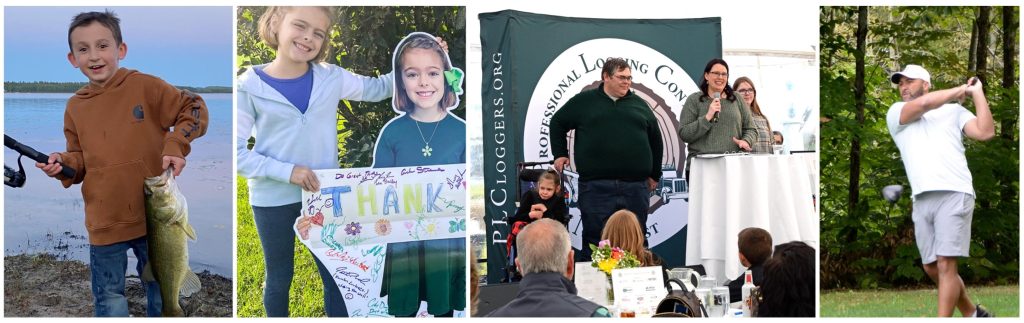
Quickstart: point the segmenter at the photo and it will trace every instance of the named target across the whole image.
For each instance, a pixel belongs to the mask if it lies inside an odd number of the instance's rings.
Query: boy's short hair
[[[94,22],[99,23],[110,30],[112,33],[115,41],[115,45],[119,46],[123,43],[121,30],[119,24],[120,20],[113,11],[108,9],[103,12],[95,12],[97,11],[79,13],[73,18],[68,30],[68,38],[69,50],[74,51],[71,41],[71,34],[74,29],[87,26]]]
[[[753,266],[762,264],[771,256],[772,246],[772,239],[770,233],[763,229],[755,227],[750,227],[742,230],[738,235],[738,245],[739,251],[747,260]]]

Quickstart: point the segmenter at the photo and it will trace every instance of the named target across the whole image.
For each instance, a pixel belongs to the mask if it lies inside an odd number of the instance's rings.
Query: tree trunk
[[[1018,27],[1018,23],[1015,18],[1015,12],[1016,8],[1012,6],[1004,6],[1002,10],[1003,36],[1002,38],[1003,46],[1003,69],[1001,86],[1005,89],[1012,89],[1017,78],[1015,74],[1016,50],[1017,39],[1016,32]],[[1015,144],[1014,135],[1018,133],[1017,128],[1017,115],[999,116],[1002,121],[1000,125],[1000,139],[1006,143]],[[1011,201],[1017,199],[1017,190],[1011,185],[1004,185],[1001,193],[1002,201]],[[1018,107],[1018,104],[1012,100],[1003,100]],[[1016,109],[1011,109],[1008,111],[1013,111]]]
[[[860,6],[858,16],[858,26],[856,35],[857,39],[857,49],[854,54],[856,62],[854,91],[855,97],[857,125],[862,128],[864,124],[864,115],[866,98],[865,85],[865,63],[866,39],[868,31],[867,18],[868,14],[866,6]],[[850,172],[848,206],[849,204],[848,215],[854,215],[858,208],[859,194],[860,161],[861,147],[859,130],[854,133],[851,144],[850,157]]]
[[[976,53],[976,57],[977,61],[976,66],[976,72],[979,78],[984,82],[986,81],[984,76],[987,70],[988,36],[990,28],[990,23],[991,7],[980,7],[978,18],[976,22],[978,30],[978,37]]]
[[[979,14],[976,23],[978,30],[978,40],[976,52],[977,64],[976,76],[985,84],[987,84],[987,68],[988,46],[990,25],[991,7],[984,6],[979,8]],[[989,209],[991,205],[991,201],[987,200],[978,200],[978,206],[982,209]]]
[[[976,22],[972,26],[972,30],[970,43],[969,47],[968,68],[969,73],[976,74],[976,54],[978,39],[978,27]]]
[[[1014,73],[1015,68],[1016,46],[1016,30],[1018,26],[1014,14],[1014,7],[1010,6],[1006,6],[1002,8],[1003,36],[1002,40],[1003,44],[1003,60],[1002,87],[1007,89],[1012,87],[1017,78]],[[1014,120],[1017,118],[1006,118],[1009,120]]]

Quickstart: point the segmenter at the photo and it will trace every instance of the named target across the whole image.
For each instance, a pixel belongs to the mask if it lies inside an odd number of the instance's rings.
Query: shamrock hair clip
[[[463,81],[464,75],[463,71],[457,68],[453,68],[443,72],[447,83],[452,89],[455,94],[459,95],[463,94],[463,90],[461,86]]]

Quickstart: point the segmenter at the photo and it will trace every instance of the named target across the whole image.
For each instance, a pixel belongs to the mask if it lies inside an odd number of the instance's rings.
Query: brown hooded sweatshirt
[[[180,90],[158,78],[132,70],[121,68],[101,87],[90,84],[77,91],[69,100],[65,112],[64,131],[67,142],[67,152],[61,153],[63,164],[73,168],[77,171],[74,178],[58,177],[65,188],[83,182],[82,192],[85,205],[85,224],[89,234],[89,242],[93,245],[109,245],[141,237],[147,234],[143,186],[145,177],[160,176],[163,155],[185,158],[190,151],[190,141],[205,134],[208,123],[208,111],[202,98],[187,91]]]

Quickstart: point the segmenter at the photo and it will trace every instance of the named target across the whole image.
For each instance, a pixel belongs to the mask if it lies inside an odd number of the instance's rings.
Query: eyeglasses
[[[615,75],[613,76],[620,81],[626,82],[627,81],[631,81],[633,77],[629,76]]]
[[[711,71],[713,72],[708,72],[708,73],[716,76],[722,78],[727,78],[729,74],[725,72],[719,72]]]
[[[743,95],[750,94],[757,92],[753,89],[741,89],[743,90],[739,90],[735,91]]]

